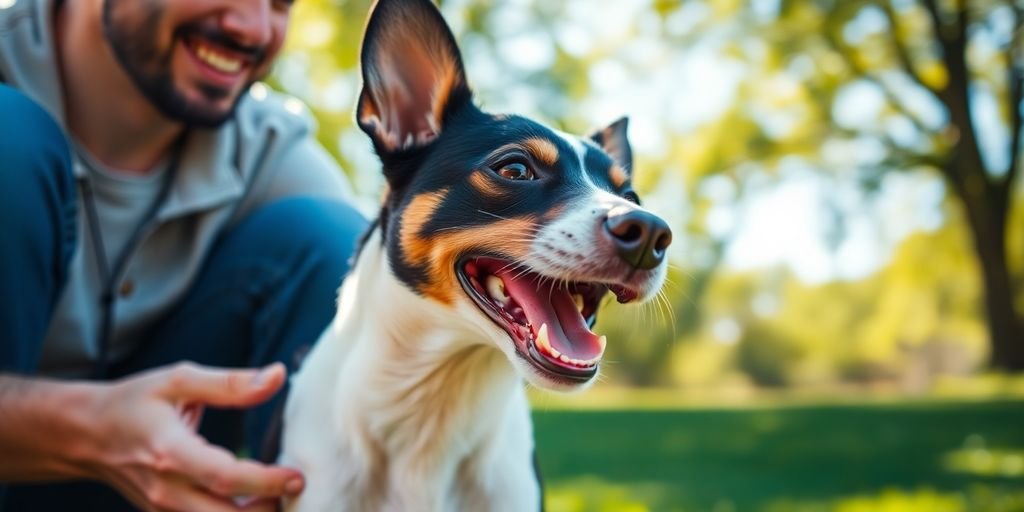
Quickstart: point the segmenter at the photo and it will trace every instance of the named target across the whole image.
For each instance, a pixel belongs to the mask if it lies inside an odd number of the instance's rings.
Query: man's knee
[[[15,89],[0,85],[0,165],[0,218],[4,219],[4,229],[0,231],[0,294],[11,302],[0,316],[7,338],[0,348],[0,370],[30,373],[35,370],[50,317],[67,277],[67,270],[76,245],[77,227],[75,197],[75,185],[66,138],[57,124],[41,107]]]
[[[0,178],[4,183],[4,187],[0,187],[0,208],[3,214],[13,214],[20,218],[25,211],[25,206],[41,206],[59,211],[66,210],[75,198],[75,185],[72,169],[70,152],[66,136],[53,118],[39,105],[19,91],[4,85],[0,84],[0,111],[5,112],[0,118]]]
[[[243,223],[241,229],[259,234],[261,244],[268,244],[289,252],[298,251],[304,254],[318,254],[322,261],[330,262],[332,266],[341,265],[342,271],[347,269],[348,261],[355,250],[360,237],[368,225],[367,220],[351,206],[340,201],[322,198],[298,197],[284,199],[268,204],[253,212]]]

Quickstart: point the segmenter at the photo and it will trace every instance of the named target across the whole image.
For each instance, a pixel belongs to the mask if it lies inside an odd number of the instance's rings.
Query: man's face
[[[215,127],[227,120],[239,99],[252,83],[266,74],[284,39],[292,0],[103,0],[103,29],[109,44],[121,65],[144,95],[168,118],[199,126]]]

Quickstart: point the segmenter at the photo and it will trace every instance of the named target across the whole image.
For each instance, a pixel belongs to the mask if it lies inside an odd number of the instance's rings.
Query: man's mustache
[[[229,35],[222,31],[212,27],[201,25],[186,25],[178,29],[179,37],[187,37],[204,39],[214,44],[244,56],[251,62],[259,62],[265,57],[267,50],[265,46],[248,46],[240,43]]]

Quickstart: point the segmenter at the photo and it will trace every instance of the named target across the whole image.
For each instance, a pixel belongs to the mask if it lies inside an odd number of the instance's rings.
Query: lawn
[[[636,510],[731,511],[853,511],[990,512],[1024,511],[1024,400],[974,402],[915,402],[866,405],[782,406],[747,408],[683,408],[668,410],[536,410],[534,414],[538,455],[547,493],[546,504],[550,512],[601,510],[621,512]]]

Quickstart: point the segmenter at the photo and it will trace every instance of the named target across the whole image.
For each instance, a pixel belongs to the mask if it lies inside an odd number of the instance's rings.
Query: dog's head
[[[660,287],[666,274],[665,252],[672,234],[664,221],[641,207],[631,184],[632,158],[625,118],[585,139],[569,136],[519,116],[486,114],[473,104],[456,42],[436,7],[428,0],[379,0],[367,25],[361,59],[364,84],[357,110],[357,123],[371,138],[382,161],[388,188],[379,221],[390,266],[397,279],[419,296],[456,312],[484,331],[528,381],[546,388],[573,389],[594,380],[606,342],[590,330],[602,298],[610,291],[623,303],[650,299]]]

